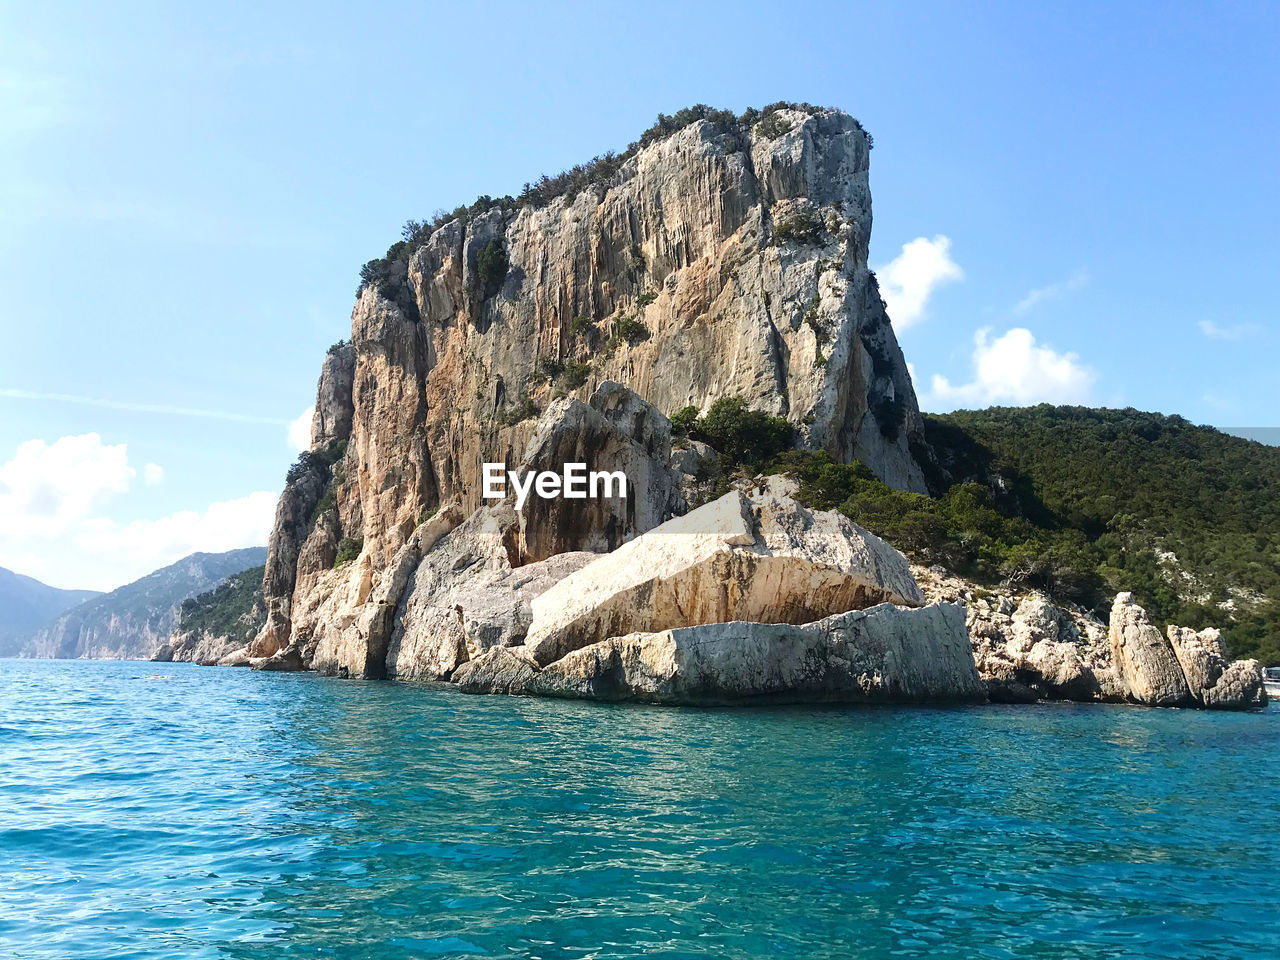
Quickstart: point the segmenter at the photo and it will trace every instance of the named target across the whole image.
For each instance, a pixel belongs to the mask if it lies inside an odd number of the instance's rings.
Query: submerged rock
[[[297,672],[306,669],[304,658],[301,648],[297,644],[292,644],[269,657],[249,658],[249,665],[255,670],[271,672]]]
[[[524,649],[494,651],[470,667],[458,684],[467,692],[514,693],[613,701],[630,700],[669,704],[703,704],[760,702],[843,702],[980,701],[986,698],[972,659],[961,607],[945,604],[916,609],[883,604],[864,610],[847,612],[804,625],[739,622],[717,623],[615,637],[581,648],[540,669]]]
[[[252,664],[248,648],[245,646],[236,649],[230,652],[217,662],[217,666],[232,667],[248,667]]]
[[[539,669],[535,661],[529,656],[524,648],[494,647],[479,658],[462,664],[452,680],[464,693],[506,694],[515,695],[527,693],[529,684]]]
[[[542,666],[586,645],[625,634],[737,620],[797,624],[887,601],[912,607],[924,603],[904,556],[836,511],[812,512],[792,499],[793,486],[777,477],[750,495],[736,491],[659,527],[591,563],[541,595],[533,602],[533,622],[526,639],[530,655]]]

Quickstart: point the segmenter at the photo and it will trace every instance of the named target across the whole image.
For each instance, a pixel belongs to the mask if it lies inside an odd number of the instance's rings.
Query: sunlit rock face
[[[528,456],[562,456],[561,443],[533,442],[540,415],[560,399],[587,403],[608,382],[628,388],[659,415],[733,396],[792,423],[797,444],[827,450],[837,461],[861,460],[893,487],[924,491],[923,473],[912,452],[924,433],[909,375],[866,260],[872,219],[868,183],[870,140],[856,120],[837,110],[782,110],[768,126],[698,121],[637,151],[610,181],[538,207],[502,207],[439,227],[405,262],[394,264],[395,286],[364,285],[353,312],[350,343],[326,357],[316,403],[313,448],[340,454],[329,470],[284,493],[264,589],[270,617],[252,652],[266,657],[293,644],[294,610],[322,616],[339,590],[345,617],[371,598],[422,520],[452,502],[466,515],[481,506],[482,464],[497,461],[514,468]],[[637,465],[651,471],[621,528],[609,508],[567,525],[567,517],[528,518],[515,565],[544,560],[563,548],[610,549],[680,511],[683,499],[652,444],[664,445],[657,416],[645,429],[633,422],[625,430],[646,455]],[[498,243],[507,266],[496,278],[483,271],[481,253]],[[331,567],[344,547],[360,554],[338,572]],[[606,421],[619,412],[590,407]]]

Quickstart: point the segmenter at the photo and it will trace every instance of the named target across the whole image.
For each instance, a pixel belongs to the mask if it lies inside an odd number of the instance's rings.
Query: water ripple
[[[22,958],[511,957],[815,958],[1237,957],[1280,955],[1280,875],[1263,852],[1280,814],[1279,714],[1230,715],[1108,707],[690,710],[468,697],[437,687],[335,681],[164,664],[0,661],[0,952]]]

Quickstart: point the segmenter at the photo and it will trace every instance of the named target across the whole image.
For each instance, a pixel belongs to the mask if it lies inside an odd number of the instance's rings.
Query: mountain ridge
[[[12,656],[17,654],[26,638],[35,630],[75,606],[101,595],[101,591],[67,589],[50,586],[32,577],[0,567],[0,656]]]
[[[178,618],[181,602],[208,590],[226,578],[264,561],[266,548],[252,547],[218,553],[194,553],[117,589],[91,599],[63,613],[31,635],[21,647],[21,657],[69,659],[150,659],[170,637]]]

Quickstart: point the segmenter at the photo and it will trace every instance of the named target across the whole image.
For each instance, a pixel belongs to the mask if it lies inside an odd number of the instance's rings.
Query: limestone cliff
[[[584,424],[574,455],[593,461],[670,453],[665,413],[731,396],[791,421],[799,444],[828,451],[837,461],[859,459],[896,488],[925,490],[914,451],[924,434],[909,376],[867,261],[872,215],[868,181],[871,140],[855,119],[839,111],[801,107],[740,119],[714,113],[645,141],[604,165],[609,174],[557,195],[480,203],[455,219],[422,226],[367,268],[352,316],[351,340],[326,356],[319,384],[311,454],[296,467],[280,500],[264,581],[268,621],[252,646],[255,656],[269,656],[293,644],[308,664],[325,634],[335,670],[363,669],[369,651],[390,644],[403,589],[421,557],[410,541],[422,522],[448,505],[464,518],[481,505],[481,463],[504,460],[509,466],[571,448],[554,424],[570,415]],[[517,567],[568,551],[612,549],[683,510],[683,496],[666,486],[657,461],[662,490],[646,490],[645,510],[555,527],[551,539],[527,528],[516,531],[502,562]],[[629,388],[648,403],[620,412],[597,389],[609,381]],[[539,428],[538,416],[565,396],[582,404]],[[414,646],[412,638],[396,635],[399,650]]]

